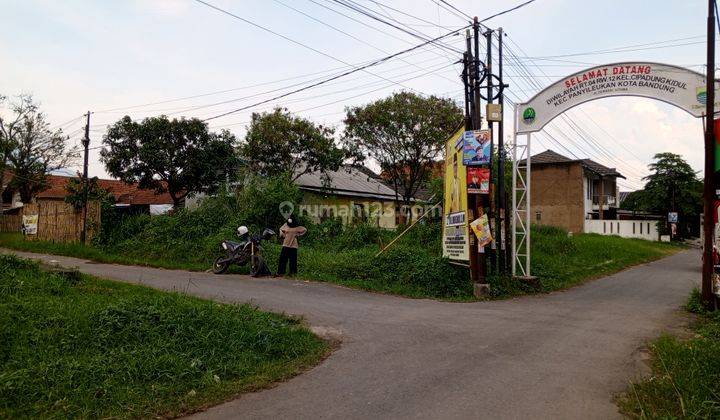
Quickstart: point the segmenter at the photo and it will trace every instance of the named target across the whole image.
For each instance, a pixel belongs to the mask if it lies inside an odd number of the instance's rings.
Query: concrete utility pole
[[[89,148],[90,139],[89,138],[90,117],[91,113],[89,110],[86,115],[87,119],[85,129],[85,136],[82,142],[84,149],[83,177],[81,183],[83,191],[83,215],[81,237],[81,243],[85,244],[86,242],[87,229],[88,191],[88,170]]]
[[[702,298],[707,308],[711,310],[715,310],[715,299],[713,293],[713,247],[714,215],[714,202],[717,198],[714,184],[715,158],[714,150],[715,144],[714,116],[715,86],[715,13],[714,0],[708,0],[707,35],[707,44],[706,91],[707,95],[706,106],[705,156],[704,175],[704,237],[702,283]]]

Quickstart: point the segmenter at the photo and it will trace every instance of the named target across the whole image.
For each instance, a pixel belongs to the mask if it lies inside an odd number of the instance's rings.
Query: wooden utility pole
[[[714,0],[708,0],[707,35],[707,46],[706,89],[707,97],[706,104],[704,184],[704,236],[702,282],[702,299],[706,307],[711,310],[715,310],[715,299],[713,293],[713,260],[714,202],[717,198],[714,185],[715,157],[714,153],[715,143],[714,117],[715,85],[715,13]]]
[[[503,63],[503,29],[499,27],[498,34],[498,69],[499,81],[498,102],[500,106],[501,120],[498,125],[498,161],[497,184],[497,196],[496,200],[497,206],[496,226],[497,237],[496,241],[497,245],[499,274],[504,275],[508,273],[508,258],[507,253],[508,243],[503,226],[508,223],[508,218],[507,203],[505,191],[505,163],[504,136],[504,94]]]
[[[83,213],[81,237],[81,243],[86,244],[87,228],[88,195],[88,171],[89,149],[89,144],[90,142],[89,135],[90,117],[91,113],[89,110],[86,115],[87,119],[85,129],[85,136],[82,141],[84,149],[83,178],[81,183],[83,194]]]
[[[465,131],[471,130],[475,127],[478,110],[476,95],[476,90],[475,67],[476,61],[472,51],[472,36],[470,30],[466,30],[466,57],[464,73],[464,80],[466,96],[466,106]],[[474,285],[481,282],[480,277],[479,256],[475,237],[471,230],[472,229],[468,229],[469,262],[470,278]],[[467,223],[473,220],[476,213],[476,199],[475,195],[466,193],[467,201]],[[458,165],[463,163],[458,161]]]

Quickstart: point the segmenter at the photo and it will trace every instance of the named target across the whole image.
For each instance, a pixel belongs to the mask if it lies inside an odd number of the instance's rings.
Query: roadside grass
[[[547,292],[564,289],[581,283],[585,281],[611,274],[634,265],[650,262],[686,249],[686,246],[675,243],[666,243],[594,234],[581,234],[569,236],[566,231],[555,227],[545,226],[535,226],[532,231],[532,274],[538,277],[542,284],[542,291]]]
[[[452,264],[442,256],[439,224],[418,225],[386,252],[377,257],[378,242],[388,243],[395,233],[363,225],[343,227],[329,223],[310,226],[309,237],[301,239],[299,254],[299,279],[328,282],[354,288],[415,298],[431,298],[455,301],[475,301],[467,269]],[[562,229],[545,226],[532,226],[532,273],[540,279],[539,284],[526,284],[514,279],[492,276],[488,280],[491,285],[491,300],[533,293],[544,293],[567,288],[591,279],[610,274],[631,266],[658,259],[683,249],[681,245],[591,234],[569,235]],[[80,257],[105,262],[142,265],[203,271],[209,268],[222,237],[232,238],[233,229],[227,227],[209,236],[205,230],[202,235],[178,234],[176,226],[163,222],[142,233],[101,249],[73,244],[56,244],[34,241],[25,241],[18,235],[0,234],[0,246],[16,249]],[[279,244],[264,243],[266,261],[274,272],[280,250]],[[233,272],[247,273],[247,268],[232,267]]]
[[[248,305],[221,304],[179,294],[158,291],[145,287],[112,282],[83,275],[66,276],[41,270],[35,262],[0,254],[0,418],[128,418],[173,417],[224,401],[239,393],[265,387],[294,375],[318,362],[329,352],[330,346],[314,335],[296,319],[260,311]]]
[[[119,254],[93,246],[85,246],[79,243],[58,243],[46,241],[25,240],[21,233],[0,233],[0,246],[21,251],[59,255],[80,258],[99,262],[115,264],[149,266],[170,269],[178,269],[194,271],[203,271],[209,268],[208,264],[191,261],[181,261],[162,258],[151,258]]]
[[[650,345],[652,375],[648,378],[630,385],[628,391],[618,399],[618,406],[626,416],[636,418],[720,418],[720,314],[705,312],[701,304],[699,290],[694,290],[690,297],[685,309],[698,314],[698,321],[692,326],[695,336],[686,340],[664,334]]]

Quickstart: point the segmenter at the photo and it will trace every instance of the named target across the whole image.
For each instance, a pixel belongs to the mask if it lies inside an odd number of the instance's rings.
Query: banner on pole
[[[485,213],[481,216],[473,221],[470,225],[472,229],[478,240],[478,247],[483,247],[492,243],[493,239],[489,221],[488,217]]]
[[[33,214],[29,215],[22,215],[22,230],[25,235],[33,235],[37,234],[38,218],[38,214]]]
[[[490,168],[484,167],[476,167],[470,166],[466,168],[467,174],[467,192],[470,194],[489,194],[490,172]]]
[[[486,165],[490,164],[492,155],[491,138],[491,134],[490,130],[473,130],[463,132],[463,164],[468,166],[477,165]]]
[[[444,201],[443,210],[443,256],[452,260],[469,261],[469,242],[467,212],[467,178],[466,168],[463,164],[463,131],[459,131],[449,139],[445,147]]]

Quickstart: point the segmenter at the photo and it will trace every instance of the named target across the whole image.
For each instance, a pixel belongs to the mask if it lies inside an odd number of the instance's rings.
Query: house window
[[[540,211],[536,211],[536,221],[537,223],[541,223],[541,217],[542,213]]]
[[[620,225],[618,221],[617,224],[617,233],[620,234]]]
[[[357,219],[364,222],[367,220],[365,209],[364,205],[360,203],[353,203],[353,218]]]
[[[590,178],[586,178],[587,188],[586,197],[587,195],[586,199],[590,200],[592,197],[592,182]]]
[[[641,223],[639,223],[640,229],[640,233],[642,236],[643,232],[643,224]]]
[[[636,225],[634,221],[633,224],[633,235],[636,234]]]

